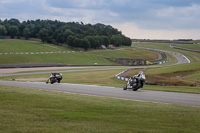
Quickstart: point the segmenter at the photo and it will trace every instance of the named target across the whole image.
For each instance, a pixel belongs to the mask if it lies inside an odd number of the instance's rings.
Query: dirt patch
[[[156,82],[154,83],[158,85],[169,86],[189,86],[187,85],[182,83],[178,83],[164,82]]]
[[[180,72],[165,74],[158,75],[154,75],[146,74],[146,83],[150,85],[154,85],[171,86],[195,86],[195,83],[200,83],[200,80],[198,79],[191,79],[183,78],[183,76],[185,76],[196,73],[196,72],[200,72],[198,71],[191,71],[189,72]],[[124,73],[120,75],[122,77],[129,78],[134,75],[138,73],[140,71],[144,71],[145,73],[145,69],[141,70],[143,69],[130,69],[124,72]]]
[[[56,47],[46,44],[34,41],[31,41],[31,42],[43,45],[49,47],[60,50],[63,50],[61,49],[57,47]]]
[[[155,59],[155,61],[160,60],[162,60],[162,55],[159,53],[157,53],[157,59]]]
[[[130,77],[135,75],[139,73],[137,72],[144,70],[142,69],[129,69],[127,70],[123,73],[119,75],[119,76],[127,78],[131,78]]]

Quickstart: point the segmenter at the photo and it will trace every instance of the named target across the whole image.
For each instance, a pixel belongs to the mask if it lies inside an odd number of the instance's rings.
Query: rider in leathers
[[[56,77],[59,84],[62,79],[62,74],[60,73],[52,73],[49,78],[46,82],[47,85],[48,83],[51,79],[51,78]]]
[[[138,79],[138,82],[141,82],[141,87],[142,89],[146,78],[145,77],[145,73],[144,75],[143,71],[140,71],[138,74],[131,77],[133,80],[134,78]]]

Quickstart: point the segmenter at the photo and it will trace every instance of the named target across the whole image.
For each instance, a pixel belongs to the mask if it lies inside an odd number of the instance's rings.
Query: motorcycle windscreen
[[[145,75],[143,73],[141,76],[141,79],[146,79]]]

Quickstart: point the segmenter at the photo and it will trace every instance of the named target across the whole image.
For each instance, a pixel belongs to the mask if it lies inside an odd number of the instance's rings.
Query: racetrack
[[[121,88],[111,87],[99,86],[91,85],[73,84],[63,83],[50,85],[52,84],[46,84],[42,82],[26,82],[6,81],[0,81],[0,84],[3,85],[15,86],[20,87],[37,89],[42,90],[54,91],[68,93],[73,93],[85,95],[99,96],[117,98],[132,100],[141,101],[146,101],[160,103],[172,104],[176,104],[194,106],[200,106],[200,95],[198,94],[179,93],[171,92],[152,91],[144,90],[133,91],[129,90],[130,91],[125,91]],[[188,59],[186,58],[182,55],[178,53],[167,51],[174,55],[177,58],[178,62],[177,64],[180,64],[189,63]],[[124,67],[122,68],[104,68],[98,69],[78,70],[73,70],[55,71],[58,72],[63,72],[94,71],[102,70],[119,69],[125,69]],[[30,74],[34,74],[49,73],[51,72],[35,72],[31,73],[27,73],[7,74],[0,74],[0,76],[21,75]],[[158,66],[151,66],[154,67],[160,67]],[[139,68],[145,68],[143,67],[136,67]]]
[[[121,88],[114,87],[98,86],[92,85],[72,84],[66,83],[46,84],[42,82],[24,82],[4,81],[0,81],[0,84],[5,85],[21,87],[42,90],[52,91],[68,93],[72,93],[84,95],[99,96],[115,98],[116,98],[139,101],[145,101],[157,103],[175,104],[192,106],[196,106],[200,107],[200,94],[179,93],[171,92],[154,91],[144,90],[133,91],[131,90],[125,91]]]
[[[137,48],[146,49],[147,50],[151,50],[165,52],[171,54],[176,57],[176,59],[179,61],[174,65],[181,64],[190,63],[190,60],[185,56],[177,52],[170,51],[157,49],[148,48],[142,47],[135,47]]]

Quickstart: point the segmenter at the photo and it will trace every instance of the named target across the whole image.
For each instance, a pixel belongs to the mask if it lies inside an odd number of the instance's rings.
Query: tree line
[[[109,25],[106,25],[99,23],[93,25],[91,24],[84,24],[82,21],[81,23],[77,22],[62,22],[55,20],[39,20],[41,19],[33,20],[29,20],[21,22],[17,19],[13,18],[8,20],[7,19],[3,20],[0,19],[0,36],[9,36],[12,38],[19,38],[23,37],[26,39],[33,38],[37,38],[41,39],[43,43],[46,42],[48,43],[61,44],[65,43],[72,47],[76,47],[83,48],[86,50],[89,48],[93,48],[94,49],[98,48],[102,45],[109,46],[107,45],[111,44],[118,47],[122,45],[129,46],[131,45],[131,39],[123,35],[121,32]]]

